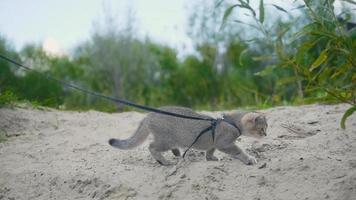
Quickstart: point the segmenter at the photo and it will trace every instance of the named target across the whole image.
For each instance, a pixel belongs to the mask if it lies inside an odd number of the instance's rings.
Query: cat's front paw
[[[245,164],[248,165],[253,165],[257,164],[257,161],[255,157],[248,155],[244,153],[243,154],[239,154],[234,157],[240,160]]]
[[[217,157],[213,156],[206,156],[206,160],[209,161],[219,161],[219,159]]]
[[[256,158],[252,156],[248,156],[247,160],[246,160],[245,164],[249,165],[253,165],[257,164],[257,162]]]

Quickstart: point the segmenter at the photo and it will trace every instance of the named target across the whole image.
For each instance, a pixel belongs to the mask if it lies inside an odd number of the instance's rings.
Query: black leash
[[[241,136],[241,131],[237,125],[232,121],[224,118],[220,118],[216,119],[212,118],[208,118],[188,116],[176,113],[174,113],[155,108],[150,107],[141,105],[125,100],[108,96],[83,88],[73,84],[68,83],[62,80],[56,78],[49,75],[46,75],[40,72],[34,70],[14,60],[0,54],[0,58],[9,62],[20,68],[24,69],[28,71],[33,71],[49,80],[57,82],[69,88],[78,90],[82,92],[87,94],[105,99],[116,103],[120,103],[129,106],[134,107],[139,109],[153,112],[180,118],[196,120],[205,121],[210,121],[211,125],[207,128],[200,132],[193,142],[183,154],[183,159],[187,152],[198,140],[203,134],[211,130],[212,130],[212,137],[214,142],[215,136],[215,130],[218,124],[224,121],[234,127],[238,130]]]
[[[28,71],[33,71],[43,76],[47,79],[57,82],[69,88],[75,89],[88,94],[108,100],[117,103],[119,103],[137,108],[143,110],[154,112],[158,113],[172,116],[181,118],[197,120],[208,121],[212,121],[215,119],[211,118],[207,118],[188,116],[176,113],[174,113],[154,108],[145,106],[130,102],[126,100],[115,98],[110,96],[106,96],[102,94],[82,88],[76,85],[65,82],[61,80],[34,70],[29,67],[28,67],[0,54],[0,58],[1,58],[15,65]]]

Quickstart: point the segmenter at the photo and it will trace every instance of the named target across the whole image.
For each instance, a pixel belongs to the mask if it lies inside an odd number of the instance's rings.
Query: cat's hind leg
[[[163,157],[162,152],[168,151],[169,149],[165,147],[154,142],[149,145],[149,150],[154,159],[160,164],[165,166],[170,165],[172,164]]]

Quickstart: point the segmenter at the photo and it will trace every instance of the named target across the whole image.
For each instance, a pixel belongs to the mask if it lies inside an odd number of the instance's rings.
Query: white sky
[[[0,33],[12,42],[16,49],[20,49],[25,44],[33,42],[42,45],[46,48],[56,53],[63,51],[68,52],[79,43],[88,39],[93,29],[93,22],[103,20],[104,7],[110,6],[111,13],[121,21],[125,21],[125,17],[127,13],[127,9],[130,5],[135,12],[137,21],[138,33],[141,37],[147,35],[154,40],[168,44],[172,47],[182,50],[185,46],[188,51],[192,49],[192,45],[190,40],[186,34],[186,25],[189,14],[187,8],[194,1],[184,0],[81,0],[0,0]],[[295,5],[293,0],[264,0],[266,5],[273,3],[280,5],[288,10]],[[258,8],[259,0],[250,0],[254,8]],[[277,10],[276,15],[281,14]],[[237,1],[230,1],[234,3]]]
[[[185,9],[185,0],[136,0],[132,1],[128,0],[56,0],[0,0],[0,33],[11,41],[17,50],[25,44],[32,42],[41,44],[46,43],[45,45],[55,49],[57,48],[63,51],[68,51],[82,41],[88,39],[93,29],[93,22],[103,18],[103,8],[109,5],[113,15],[121,19],[126,16],[128,5],[135,11],[139,35],[143,36],[147,35],[155,40],[166,43],[173,47],[180,48],[184,45],[189,44],[189,39],[185,34],[185,24],[187,13]]]

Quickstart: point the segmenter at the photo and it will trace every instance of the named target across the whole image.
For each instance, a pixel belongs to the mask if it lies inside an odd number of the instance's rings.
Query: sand
[[[0,143],[0,200],[52,199],[206,199],[210,200],[229,199],[290,199],[356,199],[356,114],[347,119],[347,130],[342,130],[339,126],[339,122],[348,105],[311,105],[296,107],[278,107],[261,111],[266,113],[269,124],[268,136],[260,141],[243,137],[236,143],[244,148],[258,159],[257,165],[249,166],[222,153],[218,152],[219,161],[205,161],[204,153],[197,151],[190,151],[185,159],[175,157],[169,152],[165,153],[166,158],[178,164],[167,167],[161,166],[153,160],[148,151],[149,138],[143,145],[133,150],[125,151],[110,147],[107,142],[110,137],[125,138],[132,134],[145,114],[136,112],[110,114],[93,111],[85,112],[73,112],[48,109],[14,108],[0,108],[0,132],[8,136],[7,140]]]

